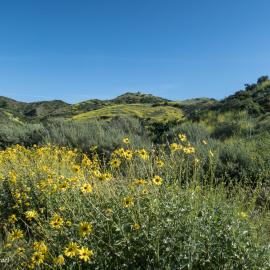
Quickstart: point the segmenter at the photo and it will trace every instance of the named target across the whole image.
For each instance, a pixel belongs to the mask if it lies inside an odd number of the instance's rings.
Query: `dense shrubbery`
[[[0,134],[0,148],[3,148],[17,144],[19,144],[27,146],[32,146],[33,144],[37,144],[41,142],[43,137],[44,132],[44,128],[42,124],[20,123],[16,123],[10,122],[10,123],[3,125],[1,125]]]
[[[100,149],[105,151],[110,150],[116,147],[123,136],[129,136],[133,141],[135,145],[142,147],[151,145],[150,139],[148,138],[147,133],[140,121],[134,118],[124,117],[113,118],[111,121],[99,121],[83,122],[69,121],[62,119],[48,121],[37,124],[33,123],[11,123],[4,125],[0,130],[0,147],[4,148],[13,145],[18,144],[26,146],[31,146],[35,144],[40,145],[51,143],[57,145],[83,149],[82,150],[87,153],[92,145],[98,145]]]
[[[263,145],[259,142],[255,141],[244,141],[238,140],[231,143],[225,144],[220,147],[218,164],[217,166],[218,170],[217,175],[222,176],[226,182],[230,181],[235,182],[237,181],[243,184],[256,185],[265,182],[269,183],[270,177],[269,170],[270,164],[270,160],[264,148],[269,144],[270,140],[268,137],[268,142],[265,138],[265,145]]]
[[[51,143],[56,145],[67,146],[81,149],[85,152],[88,152],[90,147],[94,145],[98,145],[100,149],[104,152],[114,149],[119,143],[124,136],[129,136],[137,147],[143,147],[151,145],[151,143],[144,128],[138,120],[134,118],[125,118],[119,117],[109,121],[99,121],[83,122],[67,121],[63,122],[59,121],[58,122],[54,121],[45,125],[46,132],[41,144]]]
[[[122,117],[114,118],[108,122],[104,120],[100,121],[80,122],[63,120],[59,119],[37,124],[31,123],[24,124],[18,123],[12,123],[4,125],[0,131],[0,140],[2,148],[16,144],[20,144],[25,146],[42,145],[49,143],[57,145],[80,149],[87,154],[91,146],[98,145],[98,153],[108,156],[109,152],[118,147],[122,137],[127,136],[131,139],[136,147],[142,147],[149,149],[152,143],[159,144],[164,144],[172,142],[176,133],[186,133],[189,139],[197,148],[197,152],[201,159],[205,161],[207,168],[207,151],[211,148],[217,153],[217,159],[218,177],[236,182],[248,182],[255,185],[257,181],[269,181],[268,169],[270,165],[269,160],[270,139],[267,130],[268,120],[263,120],[258,124],[244,112],[236,113],[229,113],[217,115],[213,113],[209,114],[205,121],[197,123],[189,122],[185,122],[181,124],[171,122],[163,125],[157,124],[147,125],[140,120],[129,117]],[[208,148],[201,146],[203,140],[207,140]]]

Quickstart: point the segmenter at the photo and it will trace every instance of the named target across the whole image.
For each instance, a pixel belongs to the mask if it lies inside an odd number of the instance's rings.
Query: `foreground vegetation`
[[[208,142],[204,140],[201,146],[207,149],[207,162],[202,160],[184,134],[179,134],[179,138],[169,145],[158,148],[147,149],[135,149],[128,138],[124,138],[121,147],[112,152],[109,160],[99,160],[95,147],[91,149],[90,158],[79,151],[54,146],[34,147],[29,149],[19,146],[8,148],[0,153],[2,246],[1,257],[10,259],[5,269],[124,269],[270,269],[269,230],[269,212],[265,204],[259,201],[261,194],[266,191],[264,185],[258,185],[252,189],[238,185],[226,186],[215,177],[216,155],[208,146]]]
[[[206,98],[177,102],[139,93],[127,93],[115,99],[105,101],[91,100],[73,105],[60,101],[25,103],[0,97],[0,269],[200,269],[270,269],[270,170],[270,81],[264,75],[257,82],[221,101]]]

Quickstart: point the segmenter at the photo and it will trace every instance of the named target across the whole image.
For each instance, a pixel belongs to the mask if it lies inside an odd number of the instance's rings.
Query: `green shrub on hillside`
[[[96,121],[96,120],[89,122],[65,121],[53,121],[47,124],[46,125],[46,132],[42,140],[42,144],[51,143],[56,145],[67,146],[80,149],[85,152],[89,152],[90,146],[98,146],[100,150],[105,151],[111,150],[118,146],[124,136],[129,136],[138,147],[143,147],[151,145],[150,139],[147,136],[146,131],[138,119],[127,117],[119,117],[113,119],[110,121]]]
[[[31,146],[35,144],[39,144],[43,139],[43,138],[45,131],[44,127],[41,123],[39,124],[23,123],[9,122],[9,123],[1,126],[0,133],[0,148],[5,148],[13,145],[18,144],[26,146]]]

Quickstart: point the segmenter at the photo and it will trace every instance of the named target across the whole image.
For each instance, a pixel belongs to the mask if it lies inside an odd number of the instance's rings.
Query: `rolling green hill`
[[[148,104],[120,104],[116,105],[112,105],[99,109],[80,114],[74,116],[73,119],[76,120],[84,121],[96,118],[105,119],[111,119],[117,116],[130,116],[135,117],[153,122],[165,123],[171,121],[178,121],[183,119],[183,112],[179,109],[168,106],[167,107],[161,106],[152,106]]]
[[[33,102],[31,103],[21,102],[8,98],[4,97],[0,97],[0,109],[2,109],[17,116],[30,120],[37,119],[41,119],[45,117],[52,116],[67,115],[71,112],[71,108],[70,105],[62,101],[58,100],[49,101]]]
[[[108,119],[117,116],[131,116],[155,122],[167,122],[173,120],[179,120],[188,119],[194,121],[205,119],[210,111],[218,114],[228,112],[246,111],[252,116],[257,117],[270,111],[270,81],[267,76],[263,76],[258,79],[257,83],[245,85],[245,89],[237,92],[220,101],[209,98],[197,98],[189,100],[179,101],[173,101],[148,94],[144,94],[139,92],[133,93],[128,92],[111,100],[103,100],[93,99],[74,104],[69,104],[60,100],[33,102],[31,103],[21,102],[5,97],[0,97],[0,110],[2,110],[0,117],[0,121],[3,122],[8,113],[21,121],[32,122],[60,117],[65,119],[86,120],[90,120],[95,118]]]
[[[268,123],[269,117],[265,117],[270,111],[270,81],[267,76],[263,76],[258,79],[257,83],[245,85],[245,89],[236,92],[220,101],[209,98],[196,98],[188,100],[178,101],[173,101],[148,94],[144,94],[139,92],[133,93],[128,92],[113,99],[107,100],[90,99],[76,104],[69,104],[60,100],[44,101],[27,103],[18,101],[5,97],[0,97],[0,123],[5,124],[40,123],[44,123],[57,119],[76,121],[83,122],[98,120],[111,120],[118,117],[134,117],[142,121],[146,124],[159,124],[159,129],[164,130],[161,126],[170,123],[196,122],[203,123],[209,126],[209,130],[215,129],[217,125],[228,123],[237,122],[238,115],[245,115],[245,121],[251,121],[256,122],[258,126],[268,128]]]
[[[101,109],[109,106],[125,104],[144,104],[149,106],[161,103],[167,102],[168,100],[148,94],[138,93],[126,93],[114,99],[110,100],[103,100],[93,99],[85,101],[75,104],[69,104],[65,102],[60,100],[44,101],[27,103],[25,102],[21,102],[5,97],[0,97],[0,109],[22,118],[26,121],[38,121],[43,120],[49,118],[60,117],[67,118],[71,118],[75,115],[77,115],[91,111]],[[139,113],[135,112],[137,110],[133,110],[132,114],[139,116]],[[168,113],[165,114],[169,116],[173,110],[169,109]],[[3,114],[0,118],[4,118]],[[126,112],[123,111],[121,114]]]

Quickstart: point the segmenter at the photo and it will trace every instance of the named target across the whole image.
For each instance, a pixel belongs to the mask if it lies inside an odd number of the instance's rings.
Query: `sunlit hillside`
[[[107,106],[103,108],[80,114],[74,116],[73,119],[76,120],[87,120],[96,118],[107,119],[111,119],[117,116],[129,116],[147,120],[154,122],[165,123],[171,121],[178,121],[183,120],[183,112],[179,109],[172,107],[166,106],[155,106],[140,104],[121,104],[115,105]]]

